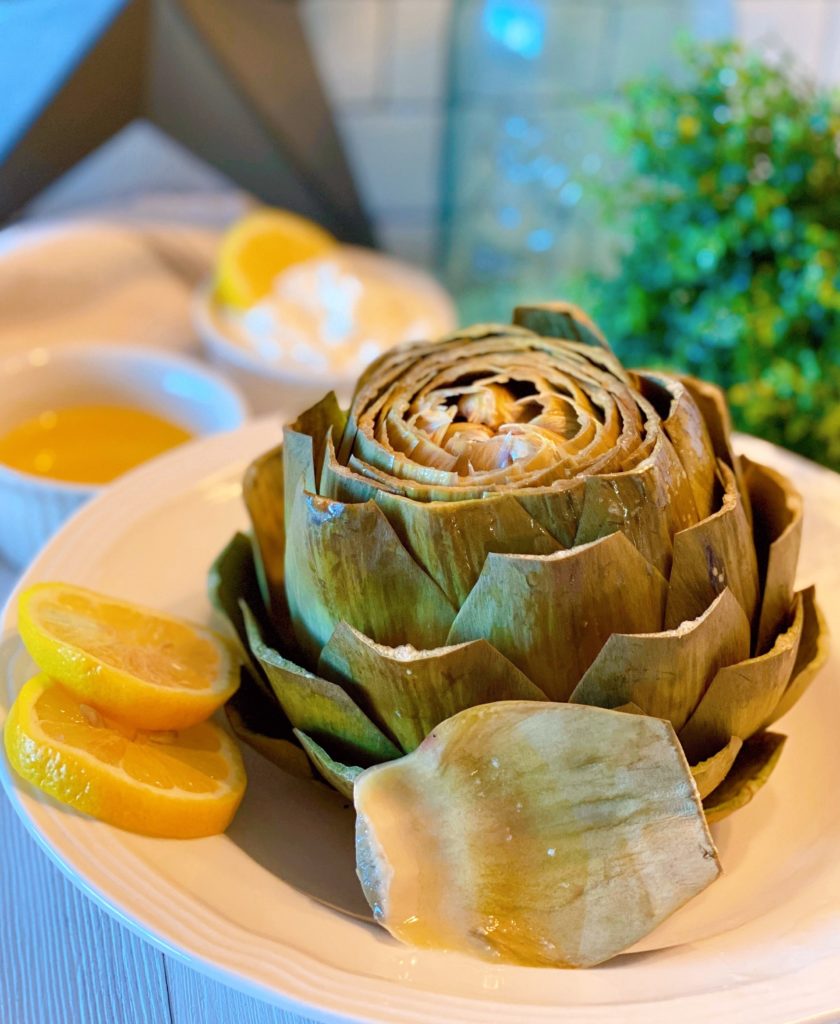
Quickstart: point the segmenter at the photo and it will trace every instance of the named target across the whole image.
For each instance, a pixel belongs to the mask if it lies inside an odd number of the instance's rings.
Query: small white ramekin
[[[304,410],[333,389],[342,401],[350,400],[357,376],[341,376],[314,370],[308,372],[282,367],[261,358],[258,354],[239,343],[227,332],[212,294],[212,285],[208,282],[198,289],[193,306],[193,322],[207,358],[220,368],[243,391],[254,413],[273,413],[279,410],[289,414]],[[457,315],[451,296],[431,275],[416,267],[377,251],[345,245],[342,250],[352,254],[353,258],[385,273],[398,285],[419,295],[426,305],[429,320],[434,324],[433,336],[444,335],[457,327]]]
[[[0,435],[43,411],[77,405],[102,404],[130,405],[163,416],[197,436],[235,428],[245,420],[249,411],[239,392],[216,373],[194,360],[162,351],[104,344],[74,345],[40,348],[17,354],[0,361]],[[99,485],[75,484],[24,473],[0,464],[0,556],[17,568],[27,564],[44,543],[69,515],[103,488]]]

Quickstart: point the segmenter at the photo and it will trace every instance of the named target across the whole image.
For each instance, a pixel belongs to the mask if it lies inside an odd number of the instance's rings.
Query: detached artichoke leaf
[[[764,729],[785,715],[799,700],[827,660],[829,651],[829,636],[827,624],[815,597],[815,588],[811,586],[801,592],[803,619],[801,637],[790,680],[775,708],[763,724]]]
[[[667,583],[622,533],[616,533],[590,544],[546,556],[489,555],[477,583],[456,617],[447,640],[451,644],[484,638],[512,662],[552,700],[565,701],[613,632],[651,632],[661,629]]]
[[[709,682],[722,667],[748,658],[750,650],[750,626],[742,609],[730,591],[726,588],[700,617],[669,631],[637,635],[615,634],[609,638],[571,695],[570,702],[612,708],[631,702],[642,708],[646,714],[670,721],[677,732],[681,729],[701,700]]]
[[[728,774],[742,747],[743,742],[738,736],[732,736],[726,744],[707,758],[691,766],[691,771],[701,799],[705,799],[710,794],[721,784]]]
[[[611,353],[613,352],[606,338],[597,326],[582,309],[567,301],[558,301],[550,303],[517,306],[514,311],[512,320],[513,324],[527,329],[542,337],[576,340],[585,344],[600,347]]]
[[[309,672],[285,658],[265,643],[256,621],[245,606],[243,612],[250,645],[287,717],[295,728],[324,743],[337,754],[369,764],[400,757],[401,752],[370,720],[341,687]]]
[[[691,775],[671,726],[652,718],[574,705],[501,702],[468,709],[440,724],[416,751],[393,763],[366,771],[356,781],[354,799],[357,811],[357,872],[376,919],[397,937],[415,945],[465,951],[507,963],[577,967],[593,966],[626,949],[717,878],[720,868]]]
[[[380,492],[376,500],[412,557],[441,588],[454,608],[460,608],[473,588],[490,552],[501,553],[543,555],[561,550],[561,546],[521,505],[513,494],[500,494],[470,501],[422,503]]]
[[[716,472],[716,460],[712,443],[706,423],[696,403],[682,382],[666,375],[638,371],[637,376],[643,394],[659,411],[663,421],[662,426],[679,458],[692,490],[698,517],[702,520],[712,514]]]
[[[425,648],[443,645],[456,613],[443,592],[407,552],[382,511],[374,502],[346,504],[299,490],[294,501],[291,521],[287,524],[286,591],[296,636],[313,665],[339,621],[346,621],[377,642],[395,646],[406,643]]]
[[[324,780],[340,793],[349,799],[353,800],[354,784],[356,780],[363,771],[362,767],[346,765],[333,759],[318,743],[305,733],[296,729],[295,734],[312,764]]]
[[[801,542],[803,505],[801,496],[788,479],[777,471],[741,456],[745,479],[753,510],[753,529],[758,560],[759,576],[763,594],[758,621],[757,650],[761,654],[771,647],[783,622],[789,618],[793,595],[794,580]]]
[[[749,803],[766,782],[778,762],[787,737],[778,733],[764,732],[757,734],[744,743],[727,777],[703,802],[706,819],[709,824],[722,820]]]
[[[759,730],[772,715],[791,678],[803,631],[804,607],[801,595],[796,596],[792,623],[786,631],[778,636],[774,647],[768,653],[724,666],[717,672],[701,700],[679,735],[689,760],[703,758],[733,735],[745,740]]]
[[[258,685],[247,668],[243,668],[241,674],[241,685],[224,707],[232,729],[240,739],[278,767],[292,775],[303,778],[310,778],[312,774],[306,754],[295,741],[291,725],[274,697],[269,695]]]
[[[675,535],[665,622],[666,628],[674,628],[682,622],[698,617],[727,586],[732,591],[746,614],[748,621],[753,623],[759,595],[757,563],[750,529],[732,470],[724,463],[719,463],[723,489],[721,506],[712,516]]]
[[[339,683],[382,729],[396,740],[406,753],[414,750],[439,723],[460,711],[479,704],[502,700],[546,701],[546,695],[484,639],[455,646],[421,651],[406,647],[394,648],[377,645],[345,623],[340,622],[321,655],[318,672]]]

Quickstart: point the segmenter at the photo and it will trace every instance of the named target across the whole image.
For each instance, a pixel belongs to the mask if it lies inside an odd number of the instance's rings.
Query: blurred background
[[[586,304],[630,364],[674,365],[726,385],[737,425],[840,469],[840,107],[832,92],[840,77],[840,0],[239,0],[7,0],[0,8],[0,216],[18,224],[98,212],[224,226],[253,198],[302,212],[349,242],[377,245],[434,273],[454,295],[461,321],[507,319],[516,300],[572,297]]]

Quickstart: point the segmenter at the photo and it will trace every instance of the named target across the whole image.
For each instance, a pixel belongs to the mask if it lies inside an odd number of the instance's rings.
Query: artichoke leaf
[[[772,650],[765,654],[724,666],[717,672],[694,712],[678,734],[689,760],[703,758],[733,735],[745,740],[762,728],[776,707],[791,678],[803,631],[804,605],[801,595],[797,595],[792,623],[786,631],[779,635]]]
[[[812,585],[801,592],[803,619],[801,638],[790,680],[775,708],[762,725],[765,728],[779,719],[793,707],[805,692],[828,658],[829,638],[827,623],[815,599],[815,589]]]
[[[328,436],[341,438],[347,425],[347,415],[340,407],[335,394],[332,390],[313,406],[302,413],[288,429],[293,433],[310,437],[312,442],[313,462],[313,481],[320,480],[325,453],[326,443]]]
[[[580,967],[596,965],[627,948],[712,882],[721,871],[692,777],[670,724],[655,719],[581,706],[513,701],[470,708],[440,724],[416,751],[393,763],[367,770],[356,781],[354,799],[357,811],[357,872],[376,919],[397,937],[417,946],[463,950],[497,961],[529,965]]]
[[[555,538],[561,547],[570,548],[574,546],[586,491],[586,482],[580,479],[559,482],[553,487],[532,489],[517,492],[516,498],[528,514],[545,529],[548,534]]]
[[[241,686],[225,705],[225,711],[230,725],[237,737],[285,772],[303,778],[310,778],[312,774],[307,757],[294,738],[292,727],[273,695],[268,695],[255,681],[248,668],[241,669]]]
[[[406,551],[385,515],[375,503],[347,504],[301,491],[296,496],[288,529],[286,559],[286,590],[291,617],[299,642],[313,665],[339,621],[346,621],[377,642],[395,646],[406,643],[425,648],[443,645],[456,612],[440,588]]]
[[[592,543],[546,556],[489,555],[478,581],[455,619],[448,640],[449,644],[484,638],[511,661],[552,700],[565,701],[613,632],[654,632],[661,629],[667,583],[622,533],[616,533]]]
[[[755,735],[744,743],[727,777],[702,803],[709,824],[722,820],[749,803],[766,782],[778,762],[787,737],[778,733],[764,732]]]
[[[277,446],[252,462],[246,470],[243,481],[243,497],[249,516],[259,555],[257,566],[264,605],[269,608],[272,616],[281,626],[289,622],[283,583],[285,542],[284,501],[284,471],[282,446]]]
[[[362,767],[343,764],[333,759],[318,743],[305,733],[300,730],[296,729],[295,734],[316,770],[327,783],[348,799],[353,799],[355,781],[363,771]]]
[[[284,657],[265,643],[256,621],[247,606],[242,606],[250,647],[265,673],[276,697],[292,725],[341,755],[369,764],[398,757],[402,753],[354,703],[342,688],[307,671]]]
[[[537,336],[575,340],[589,345],[601,347],[612,354],[612,349],[603,333],[585,312],[574,304],[566,301],[557,301],[549,303],[517,306],[514,311],[512,320],[514,325],[533,331]]]
[[[616,707],[631,701],[651,716],[668,720],[678,732],[700,702],[709,682],[722,667],[748,658],[750,650],[750,626],[740,605],[729,590],[725,589],[701,616],[666,632],[631,635],[616,633],[609,638],[571,695],[570,702],[605,707]]]
[[[468,707],[499,700],[521,700],[546,701],[546,695],[484,639],[455,646],[419,651],[408,647],[392,648],[376,644],[345,623],[340,623],[322,652],[318,672],[343,686],[359,706],[408,752],[416,748],[439,723]]]
[[[684,621],[695,618],[705,610],[718,594],[728,587],[739,601],[749,621],[753,622],[759,594],[757,563],[750,529],[732,470],[724,463],[719,463],[723,489],[721,507],[708,518],[676,534],[674,538],[673,558],[665,619],[666,628],[674,628]]]
[[[789,616],[792,602],[794,581],[801,542],[803,504],[801,496],[786,477],[772,469],[741,456],[745,480],[750,496],[753,513],[753,528],[758,559],[759,577],[763,592],[759,616],[756,651],[762,654],[771,647],[782,624]]]
[[[732,736],[727,743],[706,759],[691,766],[691,771],[701,799],[704,799],[721,784],[731,769],[742,747],[743,742],[740,737]]]
[[[438,585],[456,609],[461,607],[475,584],[489,553],[545,555],[561,550],[561,546],[522,506],[513,494],[496,494],[472,501],[419,503],[398,496],[381,493],[375,499],[406,548],[416,561]]]

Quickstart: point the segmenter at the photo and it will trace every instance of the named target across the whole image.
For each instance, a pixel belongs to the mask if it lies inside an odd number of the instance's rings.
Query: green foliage
[[[731,43],[689,47],[685,51],[685,73],[678,82],[660,75],[629,85],[610,119],[611,136],[623,158],[619,177],[600,196],[606,216],[631,242],[620,257],[617,277],[592,285],[598,315],[626,363],[675,366],[726,386],[737,425],[840,469],[840,109],[835,98],[800,80],[785,64],[774,64]]]

